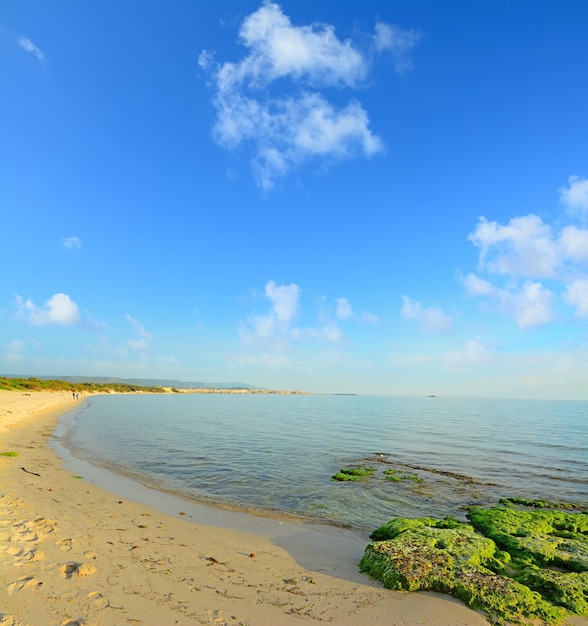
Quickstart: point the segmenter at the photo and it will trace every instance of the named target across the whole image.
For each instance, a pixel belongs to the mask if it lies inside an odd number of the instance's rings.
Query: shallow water
[[[64,418],[58,433],[61,443],[79,457],[137,479],[145,484],[198,501],[274,514],[284,513],[322,522],[347,525],[367,532],[396,516],[443,516],[451,514],[464,519],[465,506],[495,504],[502,496],[574,502],[585,506],[588,501],[588,402],[350,396],[260,395],[188,395],[118,395],[93,397]],[[344,466],[366,464],[377,469],[374,475],[358,483],[339,483],[330,478]],[[397,469],[398,482],[387,480],[383,471]]]

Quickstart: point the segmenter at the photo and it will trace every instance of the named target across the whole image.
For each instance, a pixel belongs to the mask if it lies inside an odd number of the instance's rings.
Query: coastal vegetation
[[[86,392],[95,393],[106,393],[110,392],[123,393],[134,393],[138,392],[153,393],[166,393],[165,389],[161,387],[150,387],[120,383],[104,383],[84,382],[74,383],[62,380],[40,379],[32,377],[26,379],[22,378],[0,377],[0,390],[7,391],[20,391],[24,392],[37,391],[66,391],[74,393],[82,393]]]
[[[67,391],[75,393],[165,393],[202,394],[218,394],[309,395],[308,392],[300,391],[262,389],[251,387],[221,387],[217,385],[209,387],[197,387],[181,388],[170,386],[139,384],[132,382],[120,382],[103,378],[95,381],[87,380],[79,380],[75,377],[71,380],[36,378],[0,377],[0,391],[20,391],[24,392],[39,391]]]
[[[493,623],[528,623],[538,619],[547,624],[558,624],[570,612],[588,617],[588,515],[584,512],[569,512],[571,505],[560,507],[555,503],[535,504],[531,500],[522,505],[509,501],[507,506],[487,508],[469,507],[467,516],[469,524],[450,517],[441,520],[430,518],[395,518],[373,532],[359,567],[391,589],[448,593],[460,599],[473,609],[482,610]]]

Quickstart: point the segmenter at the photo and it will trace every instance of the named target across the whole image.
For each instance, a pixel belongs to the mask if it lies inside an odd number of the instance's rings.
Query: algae
[[[370,536],[372,540],[379,541],[393,539],[407,530],[412,530],[423,527],[440,528],[459,528],[464,525],[458,520],[450,516],[441,520],[433,518],[394,518],[384,525],[372,532]]]
[[[529,567],[516,577],[518,581],[539,592],[543,596],[550,599],[554,603],[566,608],[573,613],[588,616],[588,572],[565,572]]]
[[[355,466],[343,468],[336,474],[332,476],[333,480],[344,482],[355,481],[360,480],[368,476],[370,476],[375,472],[374,468],[366,466]]]
[[[588,617],[588,518],[585,514],[546,510],[518,511],[511,508],[470,508],[468,514],[471,524],[464,524],[454,518],[395,518],[373,532],[360,565],[361,570],[380,580],[388,589],[425,590],[451,594],[475,609],[482,609],[491,621],[498,623],[523,623],[538,619],[550,624],[559,623],[569,611]]]
[[[18,457],[20,453],[12,451],[7,451],[5,452],[0,452],[0,456],[7,457]]]
[[[498,546],[523,562],[540,566],[554,566],[579,572],[588,570],[588,515],[581,513],[568,513],[552,510],[542,510],[522,511],[495,507],[490,509],[469,508],[468,517],[475,529],[496,542]]]
[[[517,505],[530,508],[577,510],[581,511],[583,507],[573,503],[559,502],[555,502],[544,500],[529,499],[511,497],[507,498],[499,499],[499,503],[505,505]]]
[[[432,591],[450,594],[460,599],[473,609],[482,609],[495,623],[523,623],[525,618],[538,618],[553,622],[561,620],[566,614],[564,609],[552,605],[526,586],[512,579],[494,572],[489,566],[502,557],[493,541],[478,534],[469,525],[461,524],[457,527],[427,526],[428,520],[415,520],[397,519],[393,533],[398,531],[394,538],[369,544],[360,564],[360,570],[380,580],[389,589],[419,591]],[[433,524],[438,524],[441,520],[433,520]]]
[[[400,482],[404,480],[410,480],[421,483],[425,480],[421,478],[414,474],[407,474],[399,475],[399,470],[395,469],[389,469],[382,471],[387,481]]]

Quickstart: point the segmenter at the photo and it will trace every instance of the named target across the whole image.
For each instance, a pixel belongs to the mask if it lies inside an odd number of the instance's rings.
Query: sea
[[[332,395],[231,394],[116,394],[90,397],[63,418],[55,435],[59,445],[74,457],[184,500],[271,517],[284,517],[352,529],[365,535],[395,517],[443,517],[451,515],[465,521],[468,507],[497,505],[502,498],[519,498],[572,503],[588,507],[588,402],[574,401]],[[338,481],[333,479],[343,468],[370,467],[374,472],[358,481]]]

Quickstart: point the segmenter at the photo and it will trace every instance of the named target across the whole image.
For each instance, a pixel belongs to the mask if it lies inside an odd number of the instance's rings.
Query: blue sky
[[[361,1],[210,2],[9,0],[0,6],[1,97],[0,374],[91,375],[247,383],[263,387],[328,392],[588,399],[588,127],[587,120],[588,4],[582,0]]]

